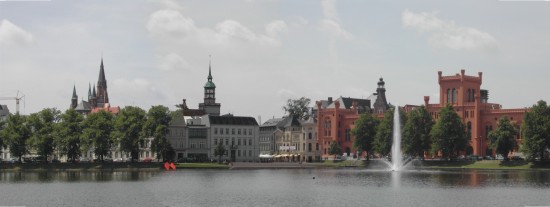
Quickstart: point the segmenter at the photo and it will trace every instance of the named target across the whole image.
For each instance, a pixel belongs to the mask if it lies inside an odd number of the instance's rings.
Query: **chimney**
[[[328,104],[331,104],[333,100],[332,97],[328,97]]]

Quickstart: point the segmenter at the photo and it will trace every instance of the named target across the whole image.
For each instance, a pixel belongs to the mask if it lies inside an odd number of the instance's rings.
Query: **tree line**
[[[402,151],[406,155],[423,158],[426,152],[435,156],[440,155],[445,159],[449,159],[458,156],[459,152],[466,151],[470,141],[470,136],[466,131],[466,126],[450,104],[440,110],[438,120],[434,121],[426,108],[422,106],[408,113],[400,113],[402,129]],[[496,130],[488,133],[489,142],[488,146],[506,159],[511,151],[518,149],[532,159],[538,158],[542,160],[548,158],[550,146],[550,107],[544,101],[540,101],[525,114],[522,126],[523,140],[520,147],[514,138],[520,133],[518,127],[507,117],[501,117],[498,122]],[[382,156],[390,156],[393,133],[393,116],[395,108],[392,108],[386,112],[381,120],[375,117],[369,112],[362,114],[351,131],[355,138],[353,145],[358,152],[367,152],[367,160],[373,152]],[[338,142],[330,146],[332,155],[340,152]]]
[[[18,114],[10,115],[5,122],[0,122],[0,147],[9,148],[10,154],[21,162],[23,156],[33,151],[38,155],[47,158],[57,152],[62,156],[66,156],[71,162],[75,162],[82,154],[92,149],[98,160],[103,161],[115,147],[120,146],[121,151],[129,154],[132,161],[138,160],[140,148],[144,147],[146,138],[152,138],[151,149],[158,159],[171,159],[174,155],[174,151],[166,138],[169,124],[173,117],[182,111],[171,112],[165,105],[152,106],[147,112],[139,107],[129,106],[124,108],[116,115],[102,110],[85,116],[71,108],[63,113],[55,108],[47,108],[27,116]]]

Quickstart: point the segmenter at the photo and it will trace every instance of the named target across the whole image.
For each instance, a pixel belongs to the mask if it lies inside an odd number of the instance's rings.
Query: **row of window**
[[[215,135],[220,134],[222,135],[225,134],[229,135],[230,133],[233,135],[237,134],[238,135],[252,135],[252,129],[237,129],[237,130],[233,128],[232,129],[228,128],[214,128],[214,133]]]
[[[242,138],[244,139],[238,138],[237,141],[236,145],[235,143],[235,138],[231,138],[231,143],[232,147],[234,145],[243,146],[247,146],[247,140],[248,142],[248,146],[252,146],[253,144],[252,139],[248,139]],[[223,144],[227,146],[229,146],[229,138],[219,138],[219,141],[218,139],[214,139],[214,145],[218,145],[218,141],[222,143]],[[225,140],[225,144],[224,144],[224,140]]]
[[[246,150],[242,150],[242,157],[249,157],[253,157],[252,150],[248,150],[248,156],[247,155]],[[241,150],[237,150],[237,157],[241,157]]]
[[[206,142],[202,141],[200,142],[192,142],[188,143],[191,145],[189,147],[192,149],[206,149]]]

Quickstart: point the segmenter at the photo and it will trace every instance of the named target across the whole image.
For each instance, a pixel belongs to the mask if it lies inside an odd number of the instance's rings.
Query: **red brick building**
[[[470,145],[466,153],[470,154],[483,156],[488,155],[493,155],[493,151],[488,148],[488,136],[489,132],[496,128],[498,121],[501,117],[506,116],[515,124],[519,132],[522,121],[527,108],[517,109],[503,109],[500,104],[488,102],[489,94],[488,90],[481,89],[482,79],[482,74],[480,71],[477,76],[473,76],[465,75],[465,70],[461,70],[461,73],[449,76],[443,76],[441,71],[438,72],[438,81],[440,88],[439,102],[434,104],[430,104],[430,96],[424,96],[424,103],[431,116],[436,120],[439,118],[439,111],[447,104],[451,104],[459,116],[462,120],[466,127],[467,133],[470,137]],[[522,139],[520,132],[516,138],[520,144]]]

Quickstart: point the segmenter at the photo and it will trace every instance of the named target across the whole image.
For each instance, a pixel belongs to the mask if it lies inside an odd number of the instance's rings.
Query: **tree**
[[[101,110],[101,111],[95,113],[89,114],[83,123],[84,128],[82,137],[83,139],[84,150],[86,151],[91,147],[93,147],[94,154],[98,157],[101,162],[103,162],[105,156],[109,154],[113,143],[113,140],[111,134],[113,130],[113,115],[109,112]]]
[[[60,111],[54,108],[46,108],[37,113],[34,113],[29,116],[28,121],[32,131],[32,135],[29,141],[31,145],[37,152],[40,156],[44,157],[46,162],[48,157],[54,153],[55,147],[54,139],[56,136],[58,127],[56,127],[60,119]]]
[[[391,151],[392,144],[393,140],[393,122],[394,112],[393,114],[394,109],[389,109],[391,110],[387,110],[384,114],[384,117],[381,122],[380,122],[376,128],[376,134],[373,143],[373,150],[378,153],[379,153],[383,156],[384,156],[388,155]]]
[[[450,104],[441,109],[440,114],[440,118],[433,127],[429,135],[432,137],[432,151],[435,155],[440,151],[444,158],[450,158],[457,155],[459,151],[465,150],[468,145],[469,141],[469,137],[466,136],[465,127],[460,118]]]
[[[337,157],[337,155],[341,155],[342,153],[342,149],[337,141],[333,141],[330,146],[328,151],[329,155],[335,155],[335,160]]]
[[[424,152],[429,151],[431,146],[430,132],[432,128],[434,123],[432,118],[429,113],[424,106],[417,109],[410,112],[407,120],[403,128],[403,135],[402,140],[404,153],[408,155],[417,156],[423,159],[424,157]]]
[[[0,148],[3,148],[4,146],[4,140],[5,138],[3,136],[3,130],[6,122],[2,121],[0,121]]]
[[[300,119],[305,119],[309,118],[308,110],[309,110],[310,99],[308,98],[302,97],[299,99],[294,99],[296,100],[288,99],[287,102],[286,106],[281,107],[290,115],[294,115],[298,117]]]
[[[61,120],[58,125],[58,130],[56,130],[58,134],[54,140],[56,146],[61,154],[65,155],[72,161],[70,162],[75,162],[76,158],[80,156],[81,152],[81,146],[82,126],[84,118],[82,115],[73,109],[70,109],[60,116]]]
[[[121,151],[125,152],[130,153],[132,162],[139,158],[140,144],[143,143],[143,127],[145,123],[146,117],[146,112],[142,109],[138,107],[128,106],[123,108],[114,120],[114,130],[113,135],[116,141],[120,143],[120,147]]]
[[[355,122],[355,127],[351,131],[352,135],[356,137],[353,142],[353,147],[359,151],[363,151],[367,152],[367,160],[369,160],[369,156],[371,151],[374,138],[376,134],[376,126],[378,125],[378,121],[371,113],[367,111],[358,118]]]
[[[506,161],[508,158],[508,153],[514,149],[517,145],[515,138],[517,134],[515,127],[509,120],[506,116],[499,119],[498,125],[496,130],[491,132],[488,137],[490,141],[490,147],[496,150],[497,153],[502,155]]]
[[[152,151],[156,154],[157,159],[169,159],[170,157],[168,156],[173,149],[170,144],[166,138],[166,134],[168,133],[168,127],[171,120],[170,112],[168,108],[159,104],[158,106],[152,106],[149,110],[147,114],[147,118],[143,128],[143,134],[147,137],[153,137],[153,140],[151,146]]]
[[[535,105],[526,113],[525,112],[524,120],[522,124],[523,134],[523,140],[521,148],[521,151],[527,154],[531,158],[540,157],[541,161],[546,158],[545,153],[549,149],[550,145],[550,106],[548,106],[546,102],[541,100]]]
[[[22,156],[28,153],[28,141],[31,136],[31,131],[29,126],[27,122],[27,117],[24,116],[17,113],[14,115],[10,115],[7,120],[6,126],[2,131],[2,137],[6,138],[6,145],[9,147],[10,153],[13,157],[18,157],[20,163],[22,159]]]
[[[220,141],[216,147],[214,151],[214,156],[218,156],[218,163],[222,162],[221,161],[221,157],[226,153],[226,150],[222,143],[222,141]]]

